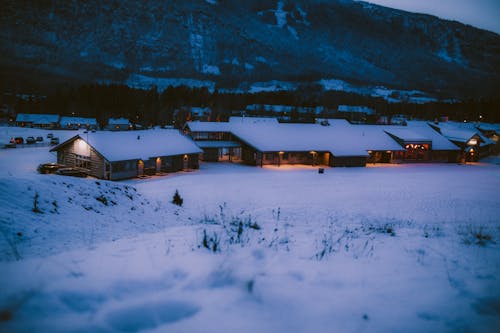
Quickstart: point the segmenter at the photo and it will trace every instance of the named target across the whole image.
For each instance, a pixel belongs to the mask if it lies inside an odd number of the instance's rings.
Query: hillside
[[[498,95],[500,84],[500,35],[427,15],[416,14],[348,0],[321,1],[292,0],[286,1],[256,0],[240,2],[191,0],[171,1],[66,1],[37,2],[5,0],[0,19],[0,70],[2,74],[1,86],[3,90],[31,86],[81,82],[125,83],[136,85],[143,81],[153,84],[159,79],[213,87],[248,89],[254,83],[274,80],[289,81],[318,81],[324,79],[342,80],[355,84],[387,87],[407,90],[416,89],[447,97],[482,96]]]

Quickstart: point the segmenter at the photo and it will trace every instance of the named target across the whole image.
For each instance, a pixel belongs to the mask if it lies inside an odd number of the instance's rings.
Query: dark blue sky
[[[368,2],[379,4],[389,7],[401,9],[413,12],[417,12],[431,14],[446,19],[455,20],[481,28],[496,32],[500,35],[500,0],[365,0]]]

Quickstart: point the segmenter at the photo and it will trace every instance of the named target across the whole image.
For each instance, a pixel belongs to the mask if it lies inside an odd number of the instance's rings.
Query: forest
[[[102,127],[110,117],[126,117],[133,123],[144,126],[161,125],[174,125],[178,127],[190,118],[189,107],[209,107],[212,111],[209,119],[213,121],[224,121],[235,112],[243,110],[250,104],[263,104],[286,105],[298,107],[311,107],[322,106],[326,110],[320,117],[331,117],[339,105],[356,105],[367,106],[376,110],[377,114],[390,117],[397,114],[403,114],[413,119],[433,120],[440,117],[446,117],[450,120],[463,121],[471,121],[500,122],[500,98],[458,100],[451,102],[435,102],[422,104],[406,103],[389,103],[385,99],[338,91],[325,91],[319,86],[312,84],[304,84],[294,91],[281,91],[254,93],[232,93],[215,90],[211,92],[206,88],[193,88],[185,86],[169,87],[161,92],[154,88],[147,90],[136,89],[123,85],[108,85],[93,84],[62,88],[46,96],[11,94],[3,94],[0,98],[0,105],[9,109],[12,117],[18,113],[44,113],[83,117],[94,117]],[[315,115],[292,112],[290,120],[296,122],[312,121]],[[254,115],[264,115],[262,111],[255,111]],[[376,118],[368,121],[375,122]]]

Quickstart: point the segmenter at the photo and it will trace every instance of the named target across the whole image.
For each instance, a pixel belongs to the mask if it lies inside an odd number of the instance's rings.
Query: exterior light
[[[477,145],[477,139],[470,139],[467,144],[472,146]]]

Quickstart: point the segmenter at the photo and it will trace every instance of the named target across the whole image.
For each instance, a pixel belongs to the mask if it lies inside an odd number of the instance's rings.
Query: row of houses
[[[257,165],[306,164],[336,166],[364,166],[368,163],[391,163],[432,161],[441,162],[457,162],[462,158],[472,161],[478,157],[481,143],[484,149],[495,143],[486,138],[480,138],[474,147],[478,149],[477,154],[461,155],[462,149],[425,122],[411,122],[405,126],[379,125],[354,125],[344,120],[336,119],[323,120],[318,124],[301,124],[279,123],[276,119],[268,118],[231,117],[228,123],[202,122],[190,122],[185,125],[184,131],[193,138],[204,151],[202,159],[208,161],[226,160],[241,161],[246,164]]]
[[[306,164],[316,166],[349,167],[362,167],[369,163],[393,163],[477,161],[479,157],[490,154],[496,143],[479,131],[468,128],[453,131],[451,124],[438,124],[412,120],[405,126],[375,125],[354,125],[344,120],[325,120],[315,124],[302,124],[280,123],[274,118],[231,117],[228,122],[205,122],[195,121],[186,123],[182,133],[173,129],[156,129],[144,131],[110,132],[88,132],[84,135],[78,134],[50,150],[56,152],[58,164],[86,168],[93,177],[114,180],[199,168],[199,160],[210,162],[226,161],[242,163],[255,166],[293,164]]]
[[[95,130],[99,128],[98,122],[95,118],[91,118],[68,116],[62,116],[55,114],[27,114],[21,113],[16,115],[15,125],[21,127],[29,127],[51,129],[84,129]],[[132,129],[133,126],[127,118],[110,118],[104,129],[109,130],[127,130]]]

